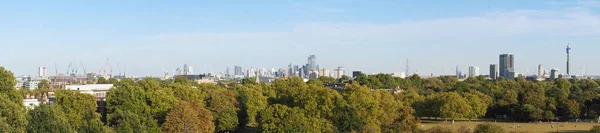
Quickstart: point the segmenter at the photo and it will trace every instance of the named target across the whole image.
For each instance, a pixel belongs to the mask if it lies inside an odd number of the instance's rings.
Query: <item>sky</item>
[[[339,66],[345,67],[347,72],[359,70],[368,73],[384,73],[403,72],[409,59],[409,71],[427,75],[454,74],[458,65],[464,73],[471,66],[479,66],[483,75],[489,73],[489,64],[497,64],[501,53],[511,53],[515,55],[515,70],[521,74],[537,74],[537,64],[543,64],[546,70],[556,68],[564,72],[566,68],[566,44],[572,44],[572,71],[578,74],[600,75],[600,51],[600,1],[586,0],[460,0],[456,1],[436,0],[216,0],[87,0],[83,1],[67,0],[38,0],[24,1],[0,0],[0,65],[12,71],[17,75],[37,75],[37,67],[43,66],[48,68],[48,74],[65,73],[70,63],[81,71],[84,67],[87,72],[96,72],[105,67],[108,58],[113,70],[113,75],[126,72],[128,76],[162,75],[163,70],[170,72],[186,64],[193,66],[195,73],[209,72],[218,73],[237,65],[247,68],[286,68],[288,64],[306,64],[308,55],[315,54],[320,67],[331,71]]]

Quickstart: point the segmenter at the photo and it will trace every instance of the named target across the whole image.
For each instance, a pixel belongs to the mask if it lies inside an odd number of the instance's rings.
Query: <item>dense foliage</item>
[[[27,110],[22,104],[24,94],[33,92],[14,90],[15,80],[11,72],[0,67],[0,132],[174,132],[243,132],[248,131],[273,132],[455,132],[438,127],[427,131],[419,131],[420,119],[454,120],[459,119],[497,118],[517,121],[560,120],[588,118],[598,118],[600,111],[600,95],[599,81],[574,79],[559,79],[552,81],[536,81],[520,78],[512,80],[504,79],[491,80],[481,77],[474,77],[461,81],[452,77],[420,78],[417,74],[406,78],[394,77],[388,74],[366,75],[362,74],[353,79],[346,77],[335,79],[328,77],[322,77],[305,82],[298,77],[278,79],[271,83],[255,83],[253,79],[245,79],[234,83],[201,84],[179,77],[165,81],[150,79],[135,81],[128,79],[99,79],[97,83],[110,83],[116,85],[106,93],[106,101],[97,101],[94,96],[76,91],[52,90],[55,94],[55,102],[51,104],[44,103],[36,108]],[[482,124],[472,132],[504,132],[493,125]],[[48,94],[47,82],[42,82],[36,94]],[[103,103],[107,109],[104,114],[97,113],[98,103]],[[338,90],[327,88],[331,84],[346,85],[344,89]],[[458,132],[470,130],[466,128]]]

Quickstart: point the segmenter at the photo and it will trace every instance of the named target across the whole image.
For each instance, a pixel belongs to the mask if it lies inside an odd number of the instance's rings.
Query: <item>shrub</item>
[[[458,130],[458,133],[473,133],[472,129],[469,127],[465,126],[461,126]]]
[[[597,125],[593,127],[590,131],[590,133],[600,133],[600,125]]]
[[[503,133],[505,132],[503,128],[500,126],[488,123],[484,124],[480,124],[476,126],[478,127],[476,127],[474,133]]]
[[[421,132],[423,133],[456,133],[453,129],[446,127],[436,126],[432,128],[424,131]]]

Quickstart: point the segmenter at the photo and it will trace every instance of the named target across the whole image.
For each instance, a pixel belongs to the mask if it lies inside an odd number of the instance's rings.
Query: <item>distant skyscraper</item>
[[[558,78],[558,70],[557,69],[553,69],[551,70],[550,79],[553,80]]]
[[[345,73],[345,72],[344,68],[340,66],[339,68],[338,66],[338,68],[333,71],[335,71],[335,75],[334,78],[338,79],[342,77]]]
[[[294,65],[293,67],[292,76],[296,76],[300,77],[300,75],[299,71],[300,67],[298,65]]]
[[[225,72],[225,74],[227,77],[231,76],[230,69],[228,65]]]
[[[184,64],[183,71],[183,75],[192,75],[193,73],[193,68],[189,66],[186,64]]]
[[[308,69],[307,68],[308,72],[310,70],[317,70],[316,56],[315,55],[311,55],[308,57],[308,61],[307,65]]]
[[[460,66],[456,66],[456,71],[455,69],[456,75],[457,78],[462,78],[462,73],[460,69]]]
[[[543,77],[544,73],[544,71],[543,64],[539,64],[538,67],[538,75],[537,76],[538,78]]]
[[[469,66],[469,77],[476,77],[480,75],[479,72],[479,67],[473,66]]]
[[[329,75],[329,71],[327,69],[323,68],[321,69],[319,69],[318,73],[318,77],[327,76],[329,76],[328,73]]]
[[[566,49],[567,55],[566,73],[569,77],[570,75],[570,64],[571,66],[570,60],[570,56],[571,48],[569,44]]]
[[[242,67],[240,66],[234,66],[234,74],[235,76],[244,75],[243,72]]]
[[[39,67],[38,70],[38,76],[41,77],[47,77],[47,71],[46,67]]]
[[[514,77],[513,75],[512,78],[509,75],[510,72],[514,72],[514,55],[510,54],[501,54],[500,56],[499,65],[500,73],[500,77],[503,77],[507,79],[513,79]]]
[[[492,79],[497,79],[499,74],[499,70],[498,72],[499,69],[497,64],[491,64],[490,67],[490,72],[489,77]]]

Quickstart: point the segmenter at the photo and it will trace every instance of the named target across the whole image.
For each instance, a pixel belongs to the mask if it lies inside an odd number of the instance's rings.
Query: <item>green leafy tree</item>
[[[349,105],[357,110],[359,115],[366,122],[361,132],[380,132],[381,123],[379,119],[383,114],[383,110],[380,109],[381,106],[378,100],[374,96],[373,92],[368,88],[364,86],[361,86],[357,84],[352,84],[342,91],[342,95]]]
[[[206,109],[200,104],[194,103],[189,103],[184,101],[180,101],[178,105],[174,107],[172,111],[167,115],[165,124],[163,125],[162,130],[163,132],[172,133],[211,133],[215,131],[214,123],[212,122],[213,118],[210,112]]]
[[[131,132],[135,131],[148,132],[155,132],[160,131],[156,120],[154,120],[150,111],[151,110],[147,104],[147,98],[143,88],[138,86],[134,84],[125,82],[124,84],[119,85],[115,88],[110,89],[107,93],[106,104],[108,125],[114,128],[116,132]]]
[[[318,78],[317,79],[323,83],[327,84],[332,83],[336,83],[337,81],[335,78],[327,76],[321,76]]]
[[[14,132],[18,133],[25,132],[27,123],[25,107],[23,105],[23,95],[19,92],[15,90],[16,81],[14,77],[13,73],[3,67],[0,67],[0,132]]]
[[[236,107],[238,103],[233,92],[234,91],[226,90],[221,88],[219,89],[207,89],[209,96],[206,101],[207,105],[207,109],[209,109],[214,117],[215,129],[218,132],[229,131],[234,131],[238,124],[238,115],[237,113],[239,109]]]
[[[348,76],[344,75],[341,75],[343,76],[337,79],[337,83],[344,83],[348,81],[349,81],[350,78]]]
[[[161,87],[160,83],[157,81],[153,79],[145,79],[138,82],[138,85],[142,87],[146,92],[147,103],[145,103],[149,106],[150,110],[150,114],[157,120],[159,125],[161,125],[165,122],[165,118],[169,111],[170,110],[178,103],[178,99],[175,97],[174,93],[170,87]]]
[[[311,132],[310,123],[307,119],[305,115],[301,111],[301,109],[297,108],[291,108],[287,106],[279,104],[274,104],[263,110],[259,114],[259,127],[262,132],[281,132],[279,133],[288,132]]]
[[[69,133],[74,131],[70,124],[68,123],[67,119],[61,111],[53,106],[49,105],[41,104],[41,105],[32,110],[28,112],[27,121],[28,119],[27,132],[30,133]]]
[[[451,92],[447,93],[443,93],[439,95],[438,99],[441,104],[439,104],[440,116],[446,118],[450,118],[453,120],[463,118],[467,118],[472,111],[472,108],[467,101],[467,100],[458,94],[454,92]]]
[[[96,98],[91,95],[78,92],[80,91],[66,90],[55,90],[56,98],[55,106],[64,113],[67,120],[72,127],[76,129],[82,125],[85,114],[91,111],[95,111],[97,108]]]
[[[477,91],[475,91],[468,93],[464,94],[464,98],[466,99],[472,110],[471,110],[469,116],[468,114],[467,118],[474,119],[484,116],[487,112],[488,107],[491,102],[491,97],[486,95],[482,93]]]
[[[93,111],[88,111],[84,114],[81,124],[77,130],[77,132],[84,133],[110,133],[115,132],[109,127],[105,126],[103,122],[100,119],[101,115]]]
[[[97,84],[109,84],[110,83],[107,79],[103,77],[99,77],[97,81]]]
[[[260,85],[244,85],[246,86],[242,86],[237,89],[240,96],[241,107],[240,120],[243,125],[247,126],[254,127],[258,126],[258,123],[256,119],[257,116],[259,111],[266,108],[268,105],[268,97],[264,96],[262,92],[262,89]]]

